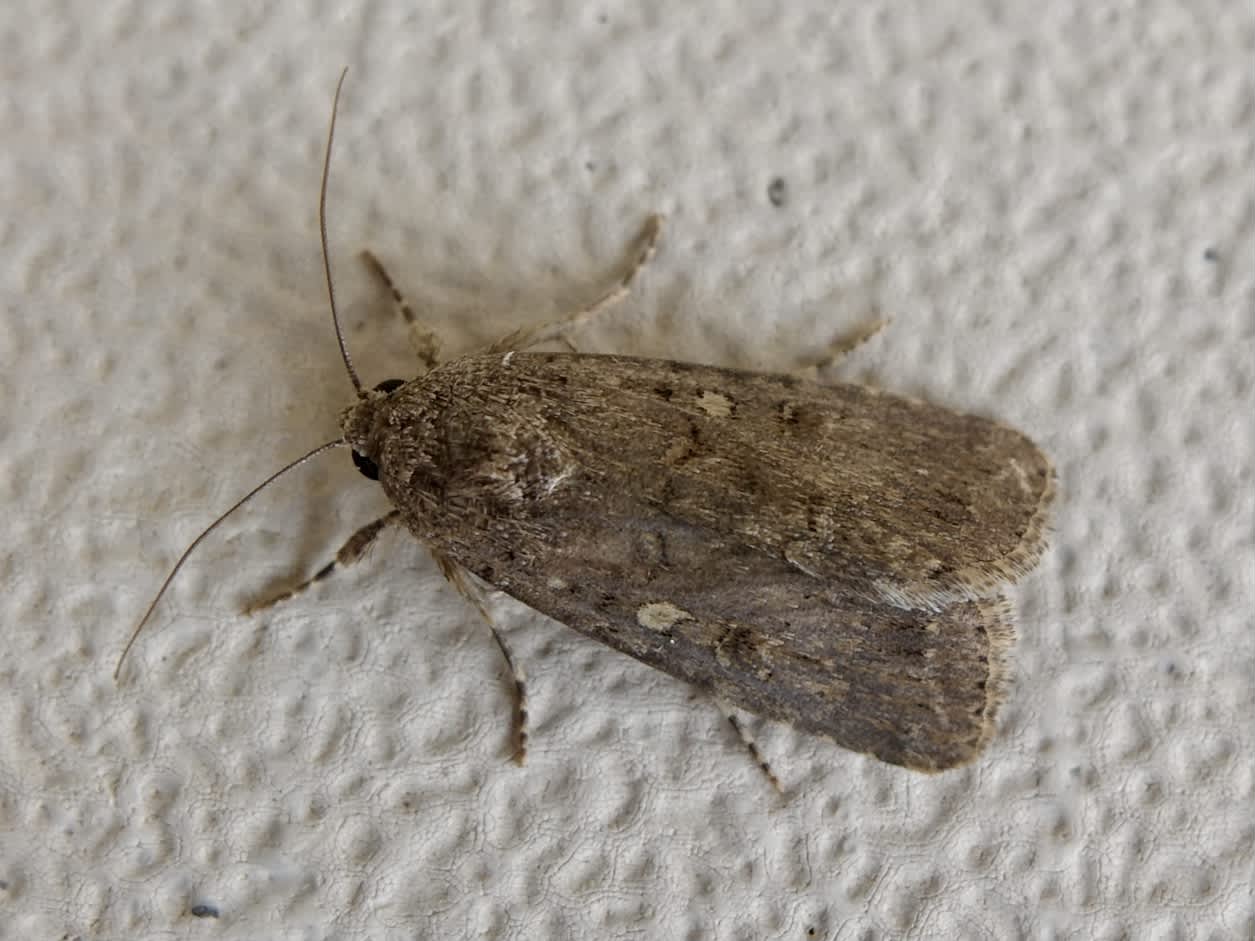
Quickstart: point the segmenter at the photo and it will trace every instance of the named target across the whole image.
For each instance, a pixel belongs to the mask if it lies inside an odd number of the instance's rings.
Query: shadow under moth
[[[437,363],[435,348],[378,262],[368,256],[416,332],[427,371],[411,381],[389,380],[367,390],[358,380],[337,322],[336,335],[358,398],[341,415],[342,438],[313,450],[283,472],[332,447],[348,446],[359,469],[380,484],[395,508],[354,535],[331,563],[279,601],[355,560],[388,525],[402,524],[434,554],[445,574],[484,613],[480,586],[489,586],[621,652],[693,685],[725,703],[907,768],[933,773],[970,762],[988,743],[1007,687],[1014,630],[1004,590],[1034,565],[1044,546],[1054,478],[1050,462],[1027,436],[993,421],[864,387],[679,362],[616,356],[526,351],[564,334],[622,297],[653,249],[660,225],[656,216],[648,223],[636,261],[612,291],[573,318],[518,331],[481,353]],[[524,685],[504,640],[488,620],[516,681],[514,756],[521,763],[526,743]],[[205,530],[178,561],[132,635],[123,658],[187,556],[215,526],[280,474],[274,474]],[[324,263],[334,319],[335,305],[326,246],[326,186],[335,122],[334,104],[319,199]]]

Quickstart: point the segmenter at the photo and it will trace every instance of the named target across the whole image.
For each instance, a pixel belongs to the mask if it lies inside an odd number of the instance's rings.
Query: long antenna
[[[136,640],[169,586],[188,558],[200,543],[222,522],[280,476],[301,465],[327,450],[348,444],[342,438],[321,445],[272,474],[238,501],[209,525],[189,544],[166,577],[145,613],[133,631],[118,661],[113,675],[115,682],[119,679],[123,663]]]
[[[141,619],[134,629],[118,660],[113,674],[115,682],[119,679],[125,659],[173,580],[191,554],[207,536],[232,514],[282,475],[330,449],[348,445],[343,438],[321,445],[272,474],[246,494],[202,531],[187,547],[169,572]],[[346,346],[339,322],[329,257],[326,216],[326,207],[329,171],[336,118],[341,91],[348,70],[346,66],[342,71],[336,87],[327,139],[320,187],[319,210],[320,241],[326,283],[335,332],[344,364],[359,396],[363,394],[363,389]]]
[[[327,139],[320,190],[319,211],[320,238],[326,284],[335,333],[343,361],[356,391],[360,397],[363,393],[363,387],[352,362],[339,322],[329,255],[326,215],[326,207],[329,173],[338,104],[343,84],[348,70],[347,65],[342,71],[336,87]]]

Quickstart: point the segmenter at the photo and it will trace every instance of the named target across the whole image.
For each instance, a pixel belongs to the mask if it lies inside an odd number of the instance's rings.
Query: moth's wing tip
[[[1007,598],[999,594],[974,603],[988,643],[986,654],[987,672],[983,683],[984,701],[979,714],[973,716],[975,735],[956,751],[953,762],[936,770],[940,771],[962,767],[974,761],[984,753],[997,732],[999,713],[1008,696],[1011,682],[1013,650],[1016,637],[1013,610]]]
[[[1052,529],[1051,512],[1057,492],[1057,474],[1049,459],[1034,446],[1035,455],[1040,462],[1042,484],[1037,492],[1035,505],[1026,522],[1022,533],[1015,547],[1001,558],[960,571],[957,575],[959,581],[971,586],[977,597],[983,597],[997,591],[1001,587],[1016,583],[1035,567],[1046,549]]]
[[[1012,656],[1015,639],[1015,628],[1011,605],[1005,597],[997,595],[971,603],[963,602],[951,607],[966,609],[969,615],[974,612],[984,632],[987,643],[985,654],[987,671],[983,680],[983,702],[968,714],[968,728],[960,735],[958,728],[946,728],[931,740],[897,754],[874,756],[913,771],[931,775],[959,769],[972,764],[986,752],[998,729],[998,714],[1007,697],[1012,673]]]
[[[1020,580],[1035,568],[1047,548],[1052,528],[1051,512],[1057,493],[1057,474],[1049,459],[1029,441],[1039,465],[1042,482],[1035,494],[1035,505],[1028,515],[1015,546],[1001,556],[956,568],[940,575],[926,576],[905,584],[883,581],[875,586],[880,599],[904,607],[940,608],[958,601],[982,601],[998,595],[1000,591]]]

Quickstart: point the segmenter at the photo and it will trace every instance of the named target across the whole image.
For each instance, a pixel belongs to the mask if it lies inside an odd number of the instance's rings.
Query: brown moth
[[[512,335],[486,352],[443,362],[411,381],[391,380],[363,390],[336,330],[358,397],[340,418],[344,438],[315,450],[347,444],[363,474],[378,480],[396,509],[353,536],[336,560],[351,563],[388,524],[401,523],[437,557],[450,579],[475,601],[474,578],[619,651],[707,691],[724,702],[907,768],[935,772],[970,762],[989,741],[1007,687],[1014,630],[1004,590],[1034,565],[1043,549],[1055,475],[1048,460],[1028,437],[993,421],[852,384],[823,385],[784,375],[620,356],[525,351],[619,298],[652,249],[658,222],[652,219],[641,256],[615,291],[570,321]],[[517,671],[516,759],[524,750],[522,683]],[[325,164],[320,209],[325,261]]]
[[[1029,439],[994,422],[852,385],[824,386],[780,376],[665,361],[578,354],[508,352],[459,358],[398,387],[368,393],[343,414],[344,438],[373,469],[407,529],[439,555],[548,616],[737,706],[909,768],[938,771],[974,758],[988,739],[1006,683],[1012,625],[999,588],[1030,566],[1040,552],[1051,467]]]

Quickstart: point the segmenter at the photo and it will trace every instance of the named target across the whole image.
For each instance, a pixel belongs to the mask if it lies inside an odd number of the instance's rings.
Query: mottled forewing
[[[1013,637],[1006,605],[1000,598],[952,603],[934,611],[854,600],[829,583],[744,544],[684,523],[603,515],[594,521],[558,520],[563,537],[525,559],[503,546],[484,544],[478,559],[480,572],[519,600],[597,640],[758,715],[784,721],[801,730],[829,737],[841,746],[917,770],[940,771],[974,759],[990,737],[1006,683],[1008,653]]]
[[[659,514],[765,553],[817,578],[839,582],[847,594],[906,607],[931,607],[988,596],[1032,566],[1041,551],[1054,484],[1050,463],[1029,438],[997,422],[855,385],[822,385],[785,376],[632,358],[551,354],[508,354],[460,359],[442,433],[451,436],[444,466],[464,468],[462,479],[439,481],[443,495],[490,516],[506,513],[545,527],[545,515],[560,511],[591,525],[608,500],[616,502],[625,518]],[[480,453],[515,462],[481,474],[474,457]],[[508,499],[481,502],[492,486]]]

